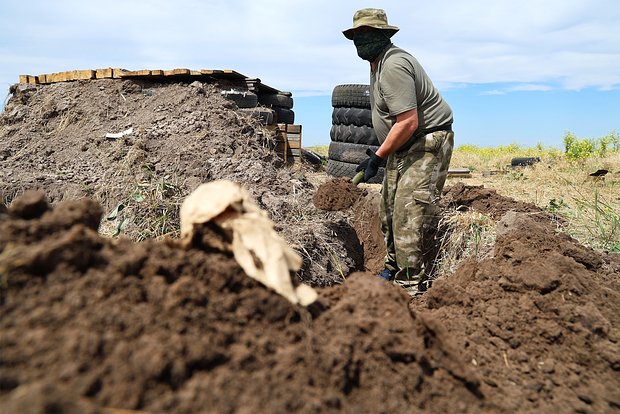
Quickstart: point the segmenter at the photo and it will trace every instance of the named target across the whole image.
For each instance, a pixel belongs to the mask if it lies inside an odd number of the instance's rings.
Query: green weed
[[[565,135],[563,139],[566,157],[571,160],[582,160],[594,156],[605,156],[612,153],[620,151],[620,134],[613,132],[597,139],[585,138],[579,138],[569,131]]]

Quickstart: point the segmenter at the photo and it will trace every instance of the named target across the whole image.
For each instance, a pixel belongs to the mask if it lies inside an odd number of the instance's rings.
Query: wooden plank
[[[302,125],[292,124],[286,124],[286,129],[287,133],[290,133],[301,134]]]
[[[46,78],[47,83],[55,83],[67,81],[69,79],[69,75],[68,72],[59,72],[57,73],[48,74],[47,73]]]
[[[92,70],[75,70],[77,71],[72,71],[72,75],[71,73],[72,80],[90,80],[95,78],[96,76],[96,71]]]
[[[111,68],[101,68],[95,70],[95,78],[98,79],[106,79],[113,78],[113,69]]]
[[[299,141],[288,141],[288,144],[290,148],[300,149],[301,147],[301,142]]]
[[[471,172],[469,168],[451,168],[448,170],[448,174],[455,174],[453,175],[462,174],[470,174]]]
[[[184,75],[188,75],[190,74],[190,70],[185,68],[176,68],[178,69],[169,70],[165,70],[164,72],[164,76],[169,76]]]
[[[122,78],[124,72],[126,72],[126,70],[121,68],[114,68],[113,71],[113,77],[114,79],[118,79]]]
[[[121,77],[139,77],[148,76],[152,75],[150,70],[139,70],[137,71],[126,71],[122,72]]]
[[[78,80],[89,80],[95,78],[96,74],[95,70],[75,70],[71,71],[67,71],[54,73],[45,75],[45,83],[53,83],[69,81]]]
[[[246,76],[237,72],[233,70],[228,70],[206,69],[201,69],[200,72],[203,75],[208,75],[214,78],[219,79],[233,79],[242,81],[246,79]]]
[[[296,140],[300,141],[301,139],[301,134],[297,133],[288,133],[287,131],[286,135],[288,140]]]

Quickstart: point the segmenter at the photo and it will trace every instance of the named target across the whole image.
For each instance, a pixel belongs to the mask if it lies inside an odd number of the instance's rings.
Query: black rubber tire
[[[332,116],[332,124],[337,124],[361,126],[367,126],[372,127],[372,113],[370,109],[363,108],[345,107],[339,107],[333,109]]]
[[[255,93],[247,91],[229,90],[227,91],[222,91],[221,94],[227,99],[232,101],[236,104],[238,108],[253,108],[257,106],[258,102],[258,97]]]
[[[328,158],[331,159],[347,163],[353,163],[358,164],[369,157],[366,152],[369,147],[374,152],[379,148],[378,146],[338,142],[335,141],[330,143],[328,151]]]
[[[530,166],[536,163],[541,161],[541,157],[520,157],[516,158],[511,159],[511,165],[512,167],[525,166]]]
[[[330,159],[328,159],[326,170],[327,174],[334,177],[348,177],[353,178],[357,173],[355,170],[358,164],[352,163],[347,163]],[[369,180],[369,183],[382,183],[384,174],[384,168],[379,168],[378,174],[374,177]]]
[[[365,126],[345,125],[332,125],[330,132],[330,136],[332,141],[379,146],[380,145],[377,137],[372,127]]]
[[[292,124],[294,124],[295,116],[294,111],[284,108],[274,107],[273,109],[275,112],[275,123]]]
[[[370,109],[370,85],[360,84],[345,84],[343,85],[337,85],[332,92],[332,107],[353,107]]]
[[[258,94],[258,102],[263,105],[270,107],[278,107],[288,109],[293,109],[293,97],[281,94]]]

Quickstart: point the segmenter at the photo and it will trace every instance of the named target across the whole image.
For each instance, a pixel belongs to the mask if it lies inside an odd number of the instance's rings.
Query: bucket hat
[[[383,9],[365,8],[355,12],[353,19],[353,27],[344,31],[343,32],[344,36],[352,41],[354,32],[357,28],[364,27],[370,27],[387,31],[388,37],[392,37],[395,33],[399,31],[399,27],[388,25],[387,16]]]

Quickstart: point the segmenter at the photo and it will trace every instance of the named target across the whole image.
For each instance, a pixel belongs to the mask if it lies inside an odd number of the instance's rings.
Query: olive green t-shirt
[[[392,44],[379,59],[376,71],[371,73],[371,80],[370,84],[373,127],[380,143],[386,139],[389,131],[396,122],[396,116],[417,107],[419,123],[417,131],[449,125],[453,123],[453,115],[450,107],[440,94],[418,61],[410,54]]]

